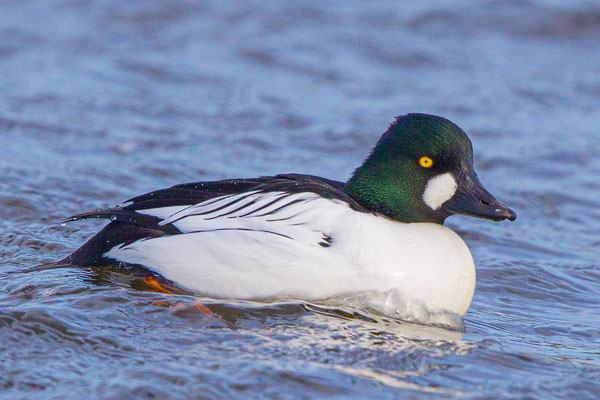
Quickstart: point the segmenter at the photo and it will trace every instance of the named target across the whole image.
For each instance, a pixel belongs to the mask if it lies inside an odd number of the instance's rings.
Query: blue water
[[[249,4],[217,1],[0,1],[0,398],[310,398],[317,397],[414,398],[600,398],[600,62],[600,4],[586,1],[423,1],[410,5],[395,1],[353,2],[274,1]],[[477,290],[462,333],[388,320],[351,307],[328,308],[295,300],[273,304],[203,301],[217,314],[209,317],[191,308],[167,308],[159,302],[191,304],[198,299],[141,291],[138,278],[114,271],[72,268],[29,273],[31,266],[63,258],[103,226],[94,220],[61,226],[60,217],[115,204],[140,193],[182,182],[291,172],[310,173],[345,181],[395,116],[409,112],[435,113],[451,119],[467,131],[474,143],[476,168],[487,189],[518,211],[519,219],[512,224],[453,217],[448,223],[469,244],[477,266]]]

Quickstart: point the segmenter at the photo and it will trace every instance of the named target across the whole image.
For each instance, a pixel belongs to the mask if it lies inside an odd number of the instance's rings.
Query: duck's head
[[[424,114],[409,114],[397,118],[380,139],[371,153],[362,166],[357,169],[345,187],[345,191],[359,203],[371,210],[403,222],[433,222],[442,224],[447,217],[454,214],[460,214],[498,221],[516,219],[516,213],[497,200],[483,187],[473,168],[473,155],[471,142],[463,130],[449,120],[436,116]]]

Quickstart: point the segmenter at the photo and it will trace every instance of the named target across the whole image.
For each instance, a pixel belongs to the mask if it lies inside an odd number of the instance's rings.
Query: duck
[[[187,183],[133,197],[119,206],[75,215],[64,219],[64,223],[91,218],[109,219],[109,223],[78,249],[61,261],[61,265],[140,267],[167,280],[187,292],[215,299],[270,301],[278,299],[296,299],[310,301],[353,297],[372,300],[368,307],[412,321],[422,322],[432,315],[449,314],[463,318],[470,306],[475,291],[476,275],[473,258],[468,247],[458,234],[443,224],[450,215],[462,215],[497,221],[516,220],[516,213],[494,197],[484,188],[473,167],[473,146],[467,134],[454,123],[440,116],[414,113],[396,117],[366,158],[346,182],[309,175],[291,173],[272,176]]]

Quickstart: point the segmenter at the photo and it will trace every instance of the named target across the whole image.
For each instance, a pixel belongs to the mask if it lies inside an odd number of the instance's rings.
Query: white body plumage
[[[405,318],[420,320],[424,309],[429,313],[449,312],[463,317],[469,307],[475,289],[475,268],[469,249],[459,236],[447,227],[432,223],[401,223],[380,215],[352,210],[344,201],[326,199],[314,193],[255,192],[217,197],[195,205],[158,208],[136,211],[163,219],[162,224],[173,223],[183,234],[145,239],[112,248],[104,255],[122,262],[143,265],[192,292],[216,298],[259,300],[276,298],[315,300],[359,294],[373,294],[372,299],[386,299],[383,304],[378,300],[369,305],[389,314],[390,308]]]

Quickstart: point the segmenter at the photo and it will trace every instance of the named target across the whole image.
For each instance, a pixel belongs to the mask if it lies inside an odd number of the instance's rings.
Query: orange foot
[[[154,289],[150,291],[153,291],[168,294],[175,294],[175,292],[171,290],[165,288],[159,283],[157,278],[151,277],[144,277],[142,280],[149,288]]]
[[[156,301],[152,303],[161,306],[167,306],[176,310],[185,309],[189,307],[195,308],[200,312],[204,314],[210,315],[214,315],[212,311],[207,307],[200,303],[194,303],[191,305],[187,305],[179,303],[172,305],[168,302],[164,301]],[[151,291],[168,294],[179,294],[171,290],[164,287],[159,283],[157,278],[151,277],[144,277],[142,280],[147,287],[151,289]]]

